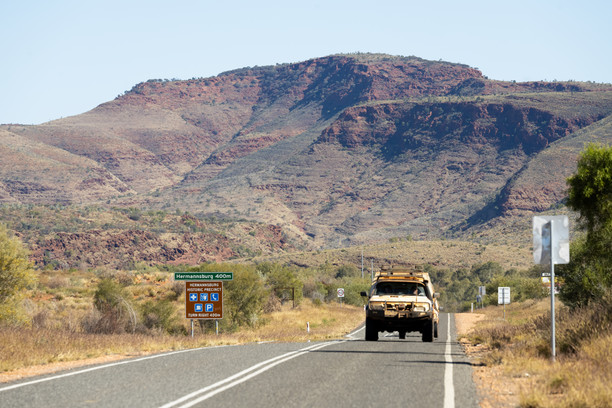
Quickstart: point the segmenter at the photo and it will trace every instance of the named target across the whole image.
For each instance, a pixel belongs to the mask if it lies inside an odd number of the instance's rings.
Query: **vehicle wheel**
[[[365,329],[365,340],[368,341],[377,341],[378,339],[378,330],[374,322],[373,322],[369,319],[366,318]]]
[[[434,322],[434,337],[437,338],[438,338],[438,322]]]
[[[422,340],[424,342],[433,342],[434,334],[434,325],[433,318],[432,320],[428,320],[425,324],[424,329],[423,327]]]
[[[406,337],[406,332],[404,331],[399,331],[399,339],[405,339]]]

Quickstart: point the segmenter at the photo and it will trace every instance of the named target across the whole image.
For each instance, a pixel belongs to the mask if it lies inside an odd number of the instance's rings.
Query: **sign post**
[[[511,303],[510,288],[511,287],[498,287],[498,304],[502,304],[503,306],[503,315],[505,321],[505,305]]]
[[[480,302],[481,304],[481,309],[485,308],[484,307],[484,297],[486,294],[486,286],[479,286],[478,289],[477,303]],[[481,300],[478,300],[479,299]]]
[[[344,295],[344,288],[338,288],[337,291],[337,295],[340,300],[341,306],[342,306]]]
[[[533,218],[533,238],[534,258],[535,264],[550,264],[550,270],[551,315],[551,360],[554,362],[556,358],[555,317],[555,306],[554,302],[555,292],[555,279],[554,264],[565,264],[569,263],[569,221],[567,216],[537,216]]]
[[[198,319],[215,320],[215,331],[218,336],[218,319],[223,319],[223,281],[233,280],[233,272],[175,272],[174,277],[175,281],[185,280],[185,317],[191,320],[191,333],[193,338],[194,332],[194,319]]]

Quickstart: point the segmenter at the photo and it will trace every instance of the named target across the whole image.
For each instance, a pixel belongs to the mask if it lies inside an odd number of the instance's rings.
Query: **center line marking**
[[[444,390],[444,401],[443,408],[455,408],[455,397],[453,377],[453,363],[451,351],[451,313],[448,314],[447,335],[445,353],[445,363]]]

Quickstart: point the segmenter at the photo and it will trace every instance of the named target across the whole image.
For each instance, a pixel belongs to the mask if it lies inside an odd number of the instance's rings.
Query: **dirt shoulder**
[[[472,332],[479,322],[485,319],[485,315],[477,313],[455,313],[455,321],[458,339],[470,360],[473,366],[473,379],[477,389],[480,406],[482,408],[509,408],[518,406],[519,402],[519,396],[518,385],[509,380],[507,376],[503,373],[501,366],[485,366],[482,362],[483,357],[489,351],[487,347],[481,344],[473,344],[467,340],[467,336]]]

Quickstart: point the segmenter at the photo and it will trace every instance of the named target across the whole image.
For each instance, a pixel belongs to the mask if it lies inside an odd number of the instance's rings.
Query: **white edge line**
[[[214,396],[215,395],[242,383],[280,364],[300,356],[327,346],[337,342],[329,342],[313,346],[283,355],[271,360],[279,360],[267,365],[260,369],[248,375],[204,395],[184,405],[182,405],[178,408],[188,408],[193,406]],[[216,384],[214,384],[205,388],[209,389],[226,382],[230,379],[229,378]],[[178,402],[178,400],[176,401],[160,408],[166,408],[171,406]],[[246,371],[252,371],[255,366],[245,370]],[[267,362],[264,362],[257,365],[259,366]],[[206,392],[202,390],[196,393]],[[282,357],[286,357],[281,360],[278,359]],[[234,377],[239,376],[237,375],[233,376]]]
[[[448,314],[447,335],[445,351],[445,359],[444,388],[444,399],[443,408],[455,408],[455,398],[453,376],[453,363],[451,351],[451,313]]]
[[[224,345],[220,346],[203,347],[192,349],[179,350],[135,359],[129,359],[103,365],[92,367],[85,369],[53,376],[11,385],[9,386],[0,388],[0,392],[35,384],[54,380],[98,370],[111,367],[153,359],[172,355],[182,353],[207,349],[210,349],[226,347],[232,347],[235,345]]]
[[[345,337],[353,339],[355,339],[354,336],[361,331],[365,329],[365,325],[361,326],[361,327],[346,335]]]

